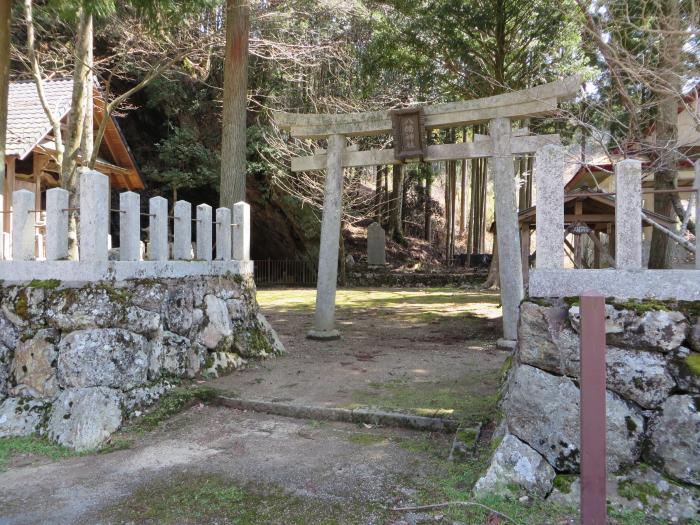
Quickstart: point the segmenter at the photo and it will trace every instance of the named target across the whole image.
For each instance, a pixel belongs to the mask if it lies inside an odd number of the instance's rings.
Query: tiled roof
[[[39,141],[51,131],[51,126],[39,100],[35,83],[31,81],[10,82],[9,89],[6,150],[6,155],[11,156],[25,157]],[[59,80],[44,80],[43,85],[47,102],[54,115],[61,119],[70,111],[73,83],[72,79],[61,79]]]

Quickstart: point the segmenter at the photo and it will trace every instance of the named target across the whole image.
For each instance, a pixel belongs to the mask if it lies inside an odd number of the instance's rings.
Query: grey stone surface
[[[682,395],[669,397],[662,406],[662,411],[651,420],[650,427],[651,446],[650,453],[652,460],[661,466],[664,472],[675,479],[696,485],[700,485],[700,413],[697,408],[700,400],[697,396]]]
[[[145,383],[147,379],[148,363],[148,341],[142,336],[123,329],[111,328],[103,329],[81,330],[75,331],[62,338],[58,346],[59,355],[58,362],[58,377],[61,387],[66,388],[104,386],[126,389],[130,389]]]
[[[1,344],[11,350],[15,349],[18,339],[18,329],[5,315],[1,310],[0,313],[0,344]]]
[[[494,156],[490,162],[493,168],[495,203],[495,214],[497,233],[501,298],[503,314],[503,339],[516,340],[520,304],[524,296],[519,227],[517,211],[517,193],[511,144],[511,121],[506,118],[497,118],[490,121],[489,133],[493,143]]]
[[[173,213],[174,217],[173,230],[173,258],[179,260],[188,260],[192,259],[192,228],[191,223],[192,207],[189,202],[180,200],[175,203]]]
[[[606,340],[609,344],[636,349],[646,349],[664,352],[670,352],[680,347],[685,339],[688,328],[688,323],[684,315],[680,312],[675,311],[653,310],[639,314],[634,311],[625,309],[618,309],[611,305],[606,305],[606,318],[605,322]],[[571,323],[574,329],[578,330],[580,326],[580,312],[578,306],[573,306],[569,312]]]
[[[33,338],[19,342],[15,351],[11,367],[15,385],[11,392],[13,396],[41,398],[53,398],[58,392],[58,383],[56,375],[56,360],[58,356],[56,345],[60,336],[59,331],[52,329],[42,329],[37,332]]]
[[[232,253],[232,229],[231,222],[232,220],[231,209],[223,207],[216,210],[216,260],[230,260]]]
[[[7,396],[10,386],[10,368],[13,355],[13,352],[3,344],[0,342],[0,401]]]
[[[103,387],[90,387],[64,390],[54,403],[47,429],[49,438],[58,443],[77,451],[96,449],[106,441],[110,435],[118,429],[122,422],[121,396],[117,390]]]
[[[642,175],[641,162],[633,159],[628,159],[616,163],[614,167],[615,177],[616,204],[615,221],[616,234],[615,255],[616,269],[640,269],[642,261],[642,228],[641,224],[642,198],[641,192],[642,182]]]
[[[609,269],[559,269],[537,268],[530,271],[528,290],[530,297],[570,297],[577,296],[591,288],[591,283],[595,283],[595,289],[604,296],[622,299],[650,298],[662,300],[677,300],[696,301],[700,300],[700,281],[697,270],[633,270],[623,269],[619,270]]]
[[[206,307],[205,312],[208,322],[199,335],[199,342],[210,349],[215,349],[230,346],[232,340],[231,338],[233,333],[231,321],[228,312],[228,308],[225,301],[211,294],[207,294],[204,299]]]
[[[174,333],[165,331],[150,343],[148,379],[156,379],[161,375],[192,378],[199,372],[202,363],[206,358],[206,349],[197,343],[193,343],[187,338]]]
[[[659,472],[647,467],[638,467],[630,470],[624,474],[609,476],[606,491],[606,499],[608,508],[619,512],[642,511],[646,516],[661,520],[665,523],[686,523],[679,520],[692,520],[696,519],[700,510],[700,495],[690,487],[683,486],[667,481]],[[554,489],[548,499],[549,502],[570,507],[577,507],[580,503],[580,479],[576,478],[565,491]]]
[[[64,259],[68,257],[68,214],[65,210],[69,207],[69,195],[68,191],[62,188],[51,188],[46,191],[46,260],[53,260]]]
[[[206,204],[201,204],[196,207],[196,258],[201,260],[208,261],[212,261],[212,207]]]
[[[563,180],[565,151],[561,146],[547,145],[538,151],[535,157],[535,163],[534,170],[537,182],[536,203],[536,222],[537,226],[536,247],[537,258],[536,263],[538,268],[563,268],[564,246],[564,184]]]
[[[580,356],[579,335],[570,328],[567,322],[567,311],[565,306],[543,306],[525,301],[521,307],[521,321],[519,329],[519,358],[521,362],[558,374],[576,378],[579,376]],[[675,385],[666,357],[660,353],[619,348],[609,345],[606,349],[606,380],[607,388],[631,400],[645,408],[655,408],[663,402]],[[616,324],[615,318],[608,317],[608,328],[615,331],[620,325]],[[578,307],[573,307],[572,322],[579,323]]]
[[[35,198],[34,193],[25,189],[21,189],[13,192],[12,209],[13,207],[12,222],[12,259],[18,261],[29,261],[35,258],[35,213],[30,212],[35,206]]]
[[[342,160],[346,145],[346,138],[341,135],[333,135],[328,137],[328,148],[324,195],[318,270],[316,302],[313,332],[318,333],[335,332],[335,302],[337,281],[338,259],[338,250],[342,204],[343,173]]]
[[[122,401],[127,417],[139,417],[143,410],[154,404],[164,393],[173,388],[174,385],[167,381],[162,381],[157,383],[133,389],[122,394]]]
[[[140,239],[140,195],[134,192],[124,192],[120,194],[120,216],[119,227],[120,237],[119,258],[123,261],[139,261],[141,256]]]
[[[250,205],[245,202],[239,202],[234,204],[233,211],[233,221],[235,225],[233,228],[233,238],[232,255],[234,260],[241,261],[250,261],[250,242],[251,232]]]
[[[367,229],[367,259],[368,265],[382,265],[386,264],[386,247],[385,232],[379,223],[373,222]]]
[[[194,298],[192,288],[185,286],[176,286],[171,289],[169,299],[165,307],[166,326],[168,330],[172,331],[181,335],[188,335],[193,325]]]
[[[110,207],[109,196],[109,180],[107,176],[95,171],[83,169],[80,174],[80,224],[79,235],[80,263],[91,262],[100,262],[108,260],[109,211]]]
[[[700,354],[691,351],[685,347],[681,347],[673,356],[669,362],[669,369],[677,384],[680,391],[684,393],[700,394],[700,374],[697,367],[693,368],[693,362],[700,362]]]
[[[556,473],[547,461],[536,451],[511,434],[507,434],[503,439],[495,451],[489,467],[484,475],[477,482],[474,487],[474,492],[477,497],[492,494],[507,496],[512,494],[511,486],[516,485],[528,494],[541,498],[547,495],[552,489],[552,483]]]
[[[259,329],[261,330],[264,337],[269,344],[271,353],[275,355],[281,355],[285,353],[285,349],[277,333],[261,312],[256,315],[256,319]]]
[[[690,327],[687,339],[689,345],[691,349],[697,352],[700,352],[700,317],[696,317]]]
[[[0,438],[7,437],[11,437],[28,436],[40,431],[40,428],[44,420],[47,407],[46,403],[39,400],[16,397],[8,397],[0,405]]]
[[[164,198],[160,196],[149,198],[149,260],[154,261],[164,261],[169,259],[168,228],[168,201]]]
[[[565,472],[577,472],[579,467],[580,432],[579,415],[580,391],[572,380],[566,377],[555,376],[536,368],[526,365],[520,365],[513,371],[504,401],[504,408],[509,432],[528,444],[544,456],[557,470]],[[607,463],[609,471],[615,471],[638,460],[644,428],[644,419],[639,412],[615,394],[606,392],[607,421]]]
[[[210,354],[204,369],[203,370],[203,376],[210,378],[216,378],[223,374],[242,367],[246,362],[240,355],[230,352],[221,352],[215,351]]]

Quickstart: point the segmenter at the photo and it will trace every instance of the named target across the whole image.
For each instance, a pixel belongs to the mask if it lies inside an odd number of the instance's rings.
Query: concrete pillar
[[[189,202],[180,200],[176,202],[174,206],[174,227],[173,258],[177,260],[191,260],[192,256],[192,228],[191,219],[192,207]]]
[[[642,202],[641,161],[628,159],[619,162],[614,166],[615,178],[616,208],[615,218],[616,232],[616,244],[615,260],[617,269],[642,269],[642,224],[641,220]]]
[[[125,261],[137,261],[141,259],[140,238],[140,196],[134,192],[124,192],[120,194],[120,210],[119,219],[120,243],[119,252],[120,260]]]
[[[700,204],[700,158],[694,162],[695,177],[694,179],[695,199],[695,225],[696,231],[695,235],[696,241],[695,268],[700,271]]]
[[[46,191],[46,260],[59,260],[68,259],[68,219],[69,215],[67,209],[69,205],[69,192],[61,188],[53,188]]]
[[[519,306],[524,296],[518,219],[517,212],[517,191],[513,157],[510,150],[511,127],[510,119],[505,118],[491,119],[489,132],[493,142],[494,154],[492,158],[494,178],[495,208],[498,248],[500,285],[503,317],[503,339],[499,341],[500,346],[512,348],[517,340],[517,330],[519,315]]]
[[[96,171],[85,170],[80,173],[80,203],[79,252],[81,261],[99,262],[108,260],[108,244],[109,186],[108,177]]]
[[[227,261],[231,259],[232,240],[231,223],[231,209],[223,207],[216,210],[216,259],[219,260]]]
[[[206,204],[201,204],[196,207],[196,216],[197,220],[196,227],[196,259],[207,261],[212,261],[212,207]]]
[[[341,336],[334,326],[335,318],[335,301],[337,281],[339,243],[342,203],[343,170],[342,163],[346,140],[343,135],[330,135],[328,139],[327,164],[321,232],[318,271],[316,305],[313,329],[308,332],[308,338],[327,340],[337,339]]]
[[[564,246],[564,185],[563,181],[564,165],[564,148],[556,145],[546,145],[536,153],[534,169],[536,189],[536,268],[563,268]]]
[[[234,204],[233,215],[234,228],[233,233],[233,260],[249,261],[250,259],[250,206],[246,203],[242,201]]]
[[[162,197],[158,196],[149,199],[149,260],[163,261],[169,259],[168,246],[168,201]]]
[[[35,216],[34,209],[35,201],[34,192],[23,189],[13,192],[12,202],[13,200],[12,226],[12,260],[33,260],[35,257]]]

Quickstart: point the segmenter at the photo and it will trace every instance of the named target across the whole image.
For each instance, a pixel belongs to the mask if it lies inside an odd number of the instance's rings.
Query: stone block
[[[68,258],[68,222],[69,192],[61,188],[52,188],[46,191],[46,260],[59,260]]]
[[[192,207],[190,203],[186,201],[177,201],[174,206],[174,231],[173,258],[177,260],[192,260],[192,223],[191,221]]]
[[[137,261],[141,260],[140,219],[140,197],[137,193],[131,192],[124,192],[120,194],[120,220],[119,224],[120,230],[120,245],[119,252],[120,260],[125,261]]]
[[[374,222],[367,228],[367,257],[368,265],[382,265],[386,264],[386,249],[385,232],[379,223]]]
[[[96,171],[82,170],[80,177],[80,227],[79,231],[80,239],[79,245],[80,261],[98,262],[108,260],[108,232],[110,202],[109,197],[109,180],[107,176]]]

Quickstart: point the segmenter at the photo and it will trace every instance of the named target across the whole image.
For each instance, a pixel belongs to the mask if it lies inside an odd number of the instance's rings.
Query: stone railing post
[[[108,260],[108,233],[109,195],[109,181],[107,176],[95,171],[84,170],[80,175],[80,235],[79,252],[81,261],[99,262]]]
[[[197,224],[196,227],[196,258],[201,260],[212,261],[212,207],[206,204],[201,204],[196,207]]]
[[[564,150],[561,146],[553,145],[546,145],[536,153],[534,169],[536,190],[536,268],[543,268],[558,269],[563,267],[564,247],[564,185],[563,181],[564,165]]]
[[[173,228],[174,232],[173,258],[177,260],[192,260],[192,228],[191,221],[192,207],[190,203],[186,201],[177,201],[174,206],[174,224]]]
[[[13,207],[12,216],[12,260],[33,260],[35,257],[35,212],[33,211],[35,204],[35,195],[30,191],[22,189],[14,192],[12,203]]]
[[[641,179],[642,173],[640,160],[627,159],[619,162],[614,166],[615,178],[616,207],[615,220],[616,233],[615,238],[615,260],[617,269],[642,269],[642,229],[641,216],[642,210]]]
[[[134,192],[125,192],[120,194],[120,245],[119,252],[120,260],[125,261],[139,261],[141,257],[140,248],[140,196]]]
[[[168,260],[169,256],[168,243],[168,203],[165,198],[159,196],[149,199],[149,260],[158,261]]]
[[[216,259],[226,261],[231,259],[232,246],[231,221],[231,209],[223,207],[216,210]]]
[[[700,228],[700,158],[694,162],[695,179],[694,177],[695,201],[695,225],[696,231],[695,235],[696,241],[695,264],[695,269],[700,270],[700,236],[698,228]]]
[[[250,205],[242,201],[234,204],[233,215],[234,228],[233,237],[233,259],[241,261],[250,261]]]
[[[46,191],[46,260],[60,260],[68,258],[68,222],[69,192],[60,188],[53,188]]]

